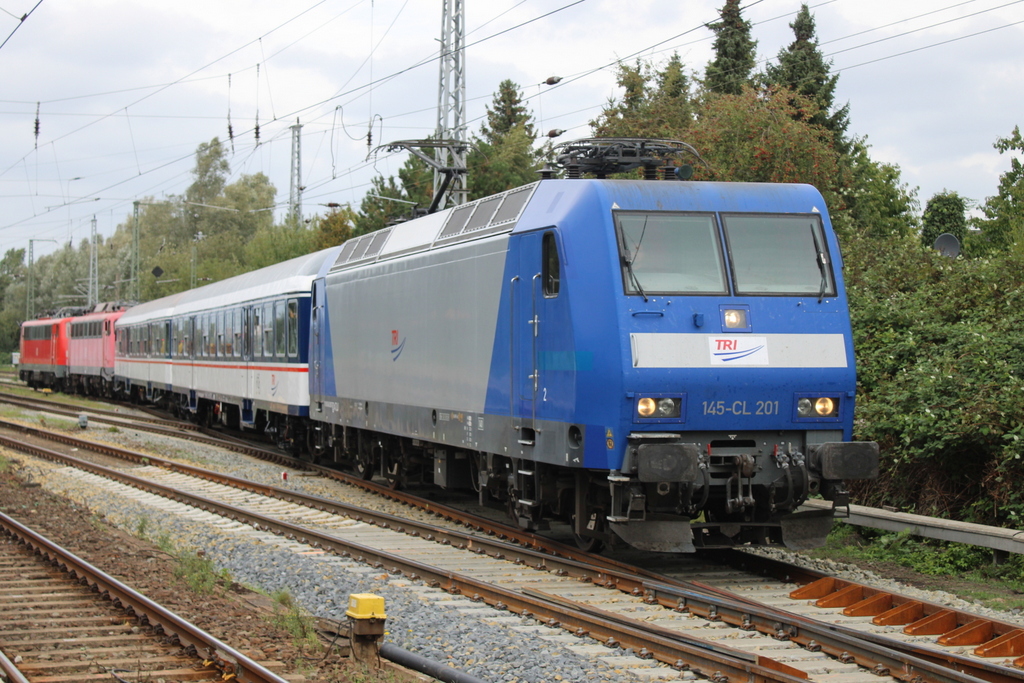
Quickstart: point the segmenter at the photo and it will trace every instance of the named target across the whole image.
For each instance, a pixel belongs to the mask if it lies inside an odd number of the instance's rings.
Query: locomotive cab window
[[[837,294],[820,215],[814,214],[796,215],[724,214],[723,221],[732,267],[736,295],[786,295],[831,297]]]
[[[709,294],[729,294],[716,220],[712,214],[688,214],[664,212],[616,212],[614,216],[617,229],[624,289],[627,295],[671,294],[684,295]]]
[[[557,297],[560,289],[560,265],[556,238],[554,232],[548,232],[543,235],[542,250],[542,270],[543,290],[545,298],[552,298]]]

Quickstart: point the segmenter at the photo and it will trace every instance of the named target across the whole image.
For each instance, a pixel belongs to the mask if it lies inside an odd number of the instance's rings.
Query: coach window
[[[254,358],[262,356],[263,351],[262,348],[262,309],[259,305],[252,308],[252,333],[253,355]]]
[[[235,357],[239,357],[242,352],[242,310],[237,308],[233,312],[233,338],[232,355]]]
[[[282,359],[286,357],[286,337],[287,333],[286,322],[286,309],[284,301],[279,301],[274,303],[275,311],[275,330],[276,356]]]
[[[233,311],[227,310],[222,313],[224,322],[223,327],[223,342],[224,346],[223,351],[224,356],[229,357],[233,355]]]
[[[560,266],[556,239],[554,232],[548,232],[543,235],[542,252],[542,274],[544,297],[549,298],[557,297],[560,289]]]
[[[287,303],[288,337],[288,355],[295,358],[298,354],[298,340],[299,336],[298,315],[298,303],[296,299],[290,299]]]
[[[202,315],[196,317],[196,323],[197,327],[195,333],[196,338],[195,341],[196,346],[194,355],[198,358],[203,358],[207,356],[208,350],[208,315]]]
[[[224,311],[219,311],[215,314],[216,322],[216,355],[222,358],[225,354],[225,334]]]
[[[274,356],[274,328],[273,307],[272,303],[268,302],[263,306],[264,334],[264,338],[263,343],[265,356],[269,358]]]

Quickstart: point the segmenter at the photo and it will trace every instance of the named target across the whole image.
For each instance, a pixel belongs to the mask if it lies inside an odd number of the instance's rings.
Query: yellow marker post
[[[353,657],[372,668],[376,668],[380,662],[377,654],[379,641],[384,633],[386,618],[384,598],[373,594],[350,594],[348,608],[345,613],[349,620]]]

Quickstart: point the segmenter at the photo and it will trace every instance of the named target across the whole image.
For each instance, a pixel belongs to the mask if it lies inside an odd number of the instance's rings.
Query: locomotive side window
[[[723,222],[733,269],[734,284],[737,295],[797,295],[836,296],[836,290],[820,216],[815,214],[802,215],[723,214]]]
[[[622,272],[625,292],[630,295],[667,294],[695,295],[700,294],[728,294],[727,282],[717,226],[713,214],[687,214],[663,212],[615,212],[618,233]]]
[[[543,235],[542,250],[542,272],[543,290],[545,298],[553,298],[558,296],[560,285],[560,265],[556,239],[554,232],[548,232]]]

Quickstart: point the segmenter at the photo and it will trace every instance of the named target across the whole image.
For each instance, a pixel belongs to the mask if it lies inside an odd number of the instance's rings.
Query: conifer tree
[[[500,144],[510,131],[518,125],[523,125],[528,138],[535,139],[536,135],[532,121],[532,115],[522,102],[522,96],[518,84],[507,78],[500,83],[498,92],[494,94],[494,98],[491,105],[486,107],[486,120],[481,127],[482,139],[491,145]]]
[[[849,121],[849,104],[834,110],[834,99],[838,75],[831,74],[831,61],[827,61],[818,48],[814,19],[806,3],[801,6],[791,27],[794,33],[794,41],[778,53],[778,65],[767,65],[765,79],[768,85],[789,88],[809,99],[817,105],[818,111],[808,118],[810,122],[824,127],[833,132],[836,148],[843,152],[848,146],[845,136]]]
[[[756,58],[756,42],[751,36],[751,23],[742,18],[739,0],[727,0],[720,10],[720,20],[707,25],[716,35],[713,47],[715,57],[706,67],[704,85],[706,91],[717,94],[740,95],[745,85],[750,84]]]
[[[524,104],[518,84],[508,79],[500,83],[491,105],[487,107],[487,117],[481,128],[480,137],[474,137],[474,143],[467,159],[470,178],[470,199],[477,199],[533,182],[537,177],[535,173],[540,164],[540,153],[534,149],[536,135],[532,114]]]

